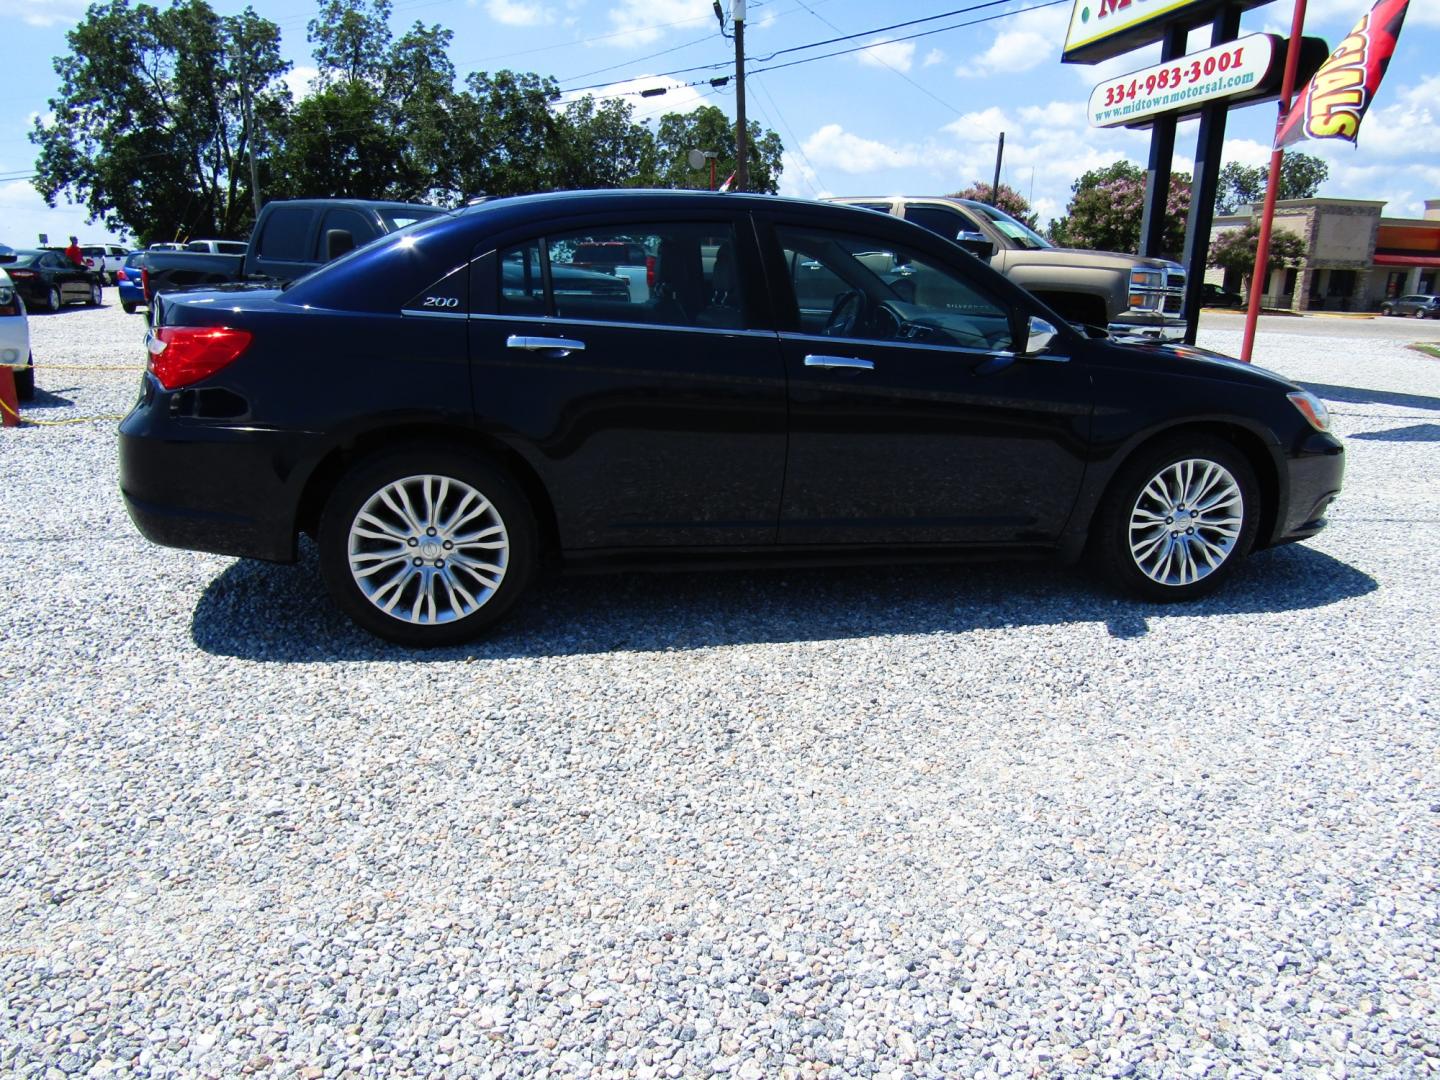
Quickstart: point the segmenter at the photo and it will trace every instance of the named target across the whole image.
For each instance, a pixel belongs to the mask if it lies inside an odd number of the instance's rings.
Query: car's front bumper
[[[1276,520],[1270,543],[1274,545],[1303,540],[1320,532],[1328,524],[1325,515],[1336,497],[1340,494],[1344,474],[1345,454],[1343,444],[1331,435],[1317,432],[1308,436],[1286,461],[1288,496]]]
[[[1177,316],[1168,316],[1161,318],[1150,316],[1133,316],[1121,315],[1107,325],[1107,330],[1113,336],[1123,338],[1127,337],[1170,342],[1183,341],[1189,326],[1184,318]]]

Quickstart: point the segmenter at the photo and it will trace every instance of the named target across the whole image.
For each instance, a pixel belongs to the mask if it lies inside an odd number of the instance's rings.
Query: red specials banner
[[[1382,80],[1396,45],[1410,0],[1377,0],[1371,11],[1362,18],[1306,85],[1277,129],[1274,148],[1279,149],[1303,139],[1342,139],[1355,144],[1361,122]]]

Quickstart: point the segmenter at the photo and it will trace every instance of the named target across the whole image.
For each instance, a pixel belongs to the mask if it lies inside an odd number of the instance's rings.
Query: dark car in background
[[[1231,308],[1237,308],[1244,305],[1244,299],[1241,294],[1228,290],[1217,284],[1205,281],[1202,285],[1202,304],[1208,307]]]
[[[1284,378],[1195,348],[1097,338],[1071,328],[1044,304],[946,239],[907,221],[836,205],[751,195],[635,191],[562,193],[491,201],[408,227],[334,261],[284,289],[159,295],[141,398],[120,426],[120,486],[133,521],[158,544],[285,562],[296,560],[300,535],[315,536],[321,574],[339,607],[368,631],[413,646],[465,641],[504,617],[546,561],[581,568],[997,557],[1091,558],[1109,580],[1150,600],[1189,600],[1222,585],[1251,550],[1313,536],[1341,485],[1344,455],[1320,400]],[[570,261],[589,245],[623,242],[654,254],[654,281],[642,296]]]
[[[1413,316],[1419,318],[1440,318],[1440,295],[1432,294],[1410,294],[1385,301],[1381,305],[1382,314],[1389,316]]]
[[[83,266],[76,266],[60,252],[41,249],[27,249],[0,256],[0,260],[16,289],[24,299],[29,310],[56,312],[64,305],[79,303],[96,306],[102,302],[101,278],[99,274]]]

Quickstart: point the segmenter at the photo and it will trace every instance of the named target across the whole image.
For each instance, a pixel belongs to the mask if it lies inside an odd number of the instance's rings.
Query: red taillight
[[[652,255],[647,255],[645,260],[646,272],[646,280],[647,286],[653,289],[656,283],[656,267],[657,263],[656,256]]]
[[[145,300],[148,302],[152,299],[150,288],[150,279],[148,267],[144,267],[141,271],[141,286]]]
[[[28,270],[12,269],[8,271],[9,275],[12,279],[28,279],[35,276],[35,272]]]
[[[129,278],[125,270],[122,268],[116,271],[116,281],[128,281]]]
[[[169,326],[153,329],[148,341],[148,369],[168,391],[192,384],[217,372],[238,358],[250,344],[253,336],[250,331],[226,327],[192,327]]]

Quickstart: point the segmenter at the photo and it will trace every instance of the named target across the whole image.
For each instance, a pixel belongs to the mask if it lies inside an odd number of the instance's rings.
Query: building
[[[1385,202],[1362,200],[1313,198],[1278,201],[1274,228],[1291,231],[1306,240],[1307,258],[1301,267],[1272,271],[1261,296],[1264,307],[1296,310],[1377,311],[1385,298],[1440,290],[1440,199],[1427,200],[1423,219],[1382,217]],[[1216,217],[1211,237],[1212,242],[1228,230],[1243,228],[1261,208],[1256,203],[1248,214]],[[1206,279],[1240,292],[1240,274],[1210,270]]]

